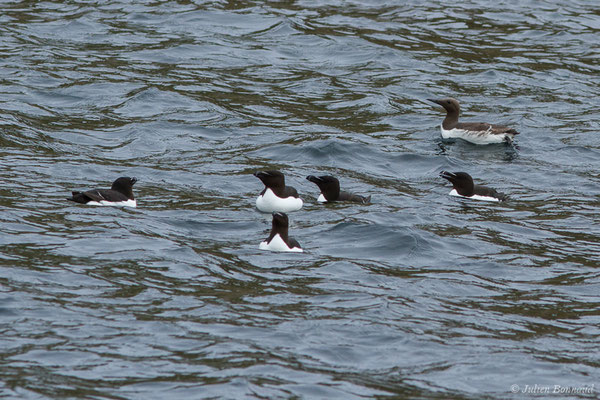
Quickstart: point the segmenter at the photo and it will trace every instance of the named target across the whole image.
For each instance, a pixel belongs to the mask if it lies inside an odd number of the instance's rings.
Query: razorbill
[[[263,212],[290,212],[302,209],[303,201],[299,197],[297,190],[290,186],[285,186],[285,177],[280,171],[260,171],[253,174],[257,177],[265,184],[265,189],[261,192],[256,201],[256,207]]]
[[[138,180],[134,177],[120,177],[114,181],[110,189],[95,189],[83,192],[72,191],[72,198],[67,198],[67,200],[89,205],[108,206],[123,206],[136,207],[137,203],[132,192],[132,187]]]
[[[368,197],[354,194],[340,190],[340,184],[338,179],[332,176],[318,176],[309,175],[306,179],[316,184],[321,191],[317,201],[323,203],[327,202],[342,201],[356,202],[364,204],[368,204],[371,199],[370,194]]]
[[[504,194],[498,192],[494,189],[485,186],[475,185],[472,178],[468,173],[462,172],[452,172],[442,171],[440,174],[441,177],[450,181],[453,185],[453,189],[449,194],[453,196],[463,197],[478,200],[499,202],[507,199],[509,197]]]
[[[263,250],[297,252],[303,252],[303,251],[298,242],[294,238],[288,237],[288,231],[289,223],[288,216],[282,212],[275,212],[273,215],[271,232],[268,238],[259,244],[259,249]]]

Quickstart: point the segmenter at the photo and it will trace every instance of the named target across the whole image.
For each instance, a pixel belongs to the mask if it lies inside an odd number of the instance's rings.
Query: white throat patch
[[[299,210],[302,208],[303,202],[300,198],[291,197],[283,198],[276,196],[274,192],[268,187],[264,194],[259,196],[256,201],[256,206],[260,211],[269,213],[274,212],[287,212]]]
[[[261,250],[280,251],[280,252],[284,251],[289,252],[303,252],[302,248],[297,247],[289,248],[287,244],[283,240],[279,234],[276,234],[271,240],[270,242],[264,241],[260,243],[259,248]]]

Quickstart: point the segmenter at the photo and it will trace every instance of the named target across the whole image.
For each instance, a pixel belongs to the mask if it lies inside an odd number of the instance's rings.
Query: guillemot
[[[297,190],[290,186],[285,186],[285,177],[280,171],[261,171],[253,174],[257,177],[265,184],[265,189],[261,192],[256,201],[256,207],[263,212],[288,212],[298,210],[302,208],[303,202],[299,197]]]
[[[321,192],[317,200],[319,202],[326,203],[324,202],[345,201],[356,202],[364,204],[368,204],[371,199],[370,195],[367,197],[350,193],[344,191],[340,191],[340,184],[338,179],[332,176],[318,176],[309,175],[306,179],[316,184],[320,188]]]
[[[468,173],[462,172],[452,172],[442,171],[440,174],[441,177],[450,181],[453,185],[453,189],[449,194],[453,196],[463,197],[478,200],[499,202],[507,199],[509,197],[504,194],[496,191],[496,190],[485,186],[475,185],[472,178]]]
[[[95,189],[82,192],[72,191],[72,197],[66,199],[68,200],[83,204],[103,206],[123,206],[136,207],[137,203],[134,197],[132,189],[133,185],[137,182],[137,178],[121,177],[114,181],[110,189]]]
[[[446,110],[447,114],[441,125],[441,132],[442,138],[447,139],[460,138],[475,144],[511,143],[515,135],[520,134],[515,129],[504,126],[480,122],[459,123],[460,106],[458,100],[451,98],[444,98],[442,99],[426,99],[432,102],[440,105]]]
[[[269,237],[259,245],[259,249],[264,250],[296,252],[303,252],[302,248],[296,240],[288,236],[289,219],[285,213],[277,212],[273,213],[272,228]]]

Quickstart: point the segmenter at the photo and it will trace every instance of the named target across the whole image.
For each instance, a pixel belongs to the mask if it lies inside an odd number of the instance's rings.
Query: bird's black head
[[[119,192],[125,195],[130,199],[134,198],[132,190],[133,185],[137,182],[137,178],[133,177],[120,177],[113,182],[111,189]]]
[[[270,188],[281,187],[285,186],[285,178],[283,174],[279,171],[272,170],[270,171],[259,171],[254,173],[254,175],[261,180],[266,187]]]
[[[318,177],[311,175],[306,178],[306,179],[316,184],[327,201],[333,201],[337,199],[339,195],[340,191],[340,184],[338,179],[332,176],[327,175]]]
[[[327,175],[323,176],[316,177],[318,176],[309,175],[306,179],[316,184],[322,190],[329,188],[335,188],[339,191],[340,184],[338,179],[332,176]]]
[[[272,214],[273,218],[272,222],[273,228],[278,230],[287,229],[289,225],[289,220],[287,214],[286,214],[282,212],[276,212]]]
[[[472,177],[468,173],[464,172],[454,172],[442,171],[440,174],[441,177],[450,181],[453,185],[453,187],[460,195],[469,197],[474,194],[474,185]]]

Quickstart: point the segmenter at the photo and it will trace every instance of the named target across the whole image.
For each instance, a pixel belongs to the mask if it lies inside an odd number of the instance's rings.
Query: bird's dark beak
[[[457,176],[453,173],[447,171],[443,171],[440,173],[440,177],[441,177],[448,180],[452,182],[455,178]]]
[[[442,105],[441,100],[435,99],[426,99],[429,101],[435,103],[439,105]]]
[[[306,178],[306,179],[314,183],[317,183],[321,181],[321,179],[315,176],[311,175]]]
[[[139,180],[135,177],[133,177],[129,180],[131,181],[131,185],[133,185]]]

